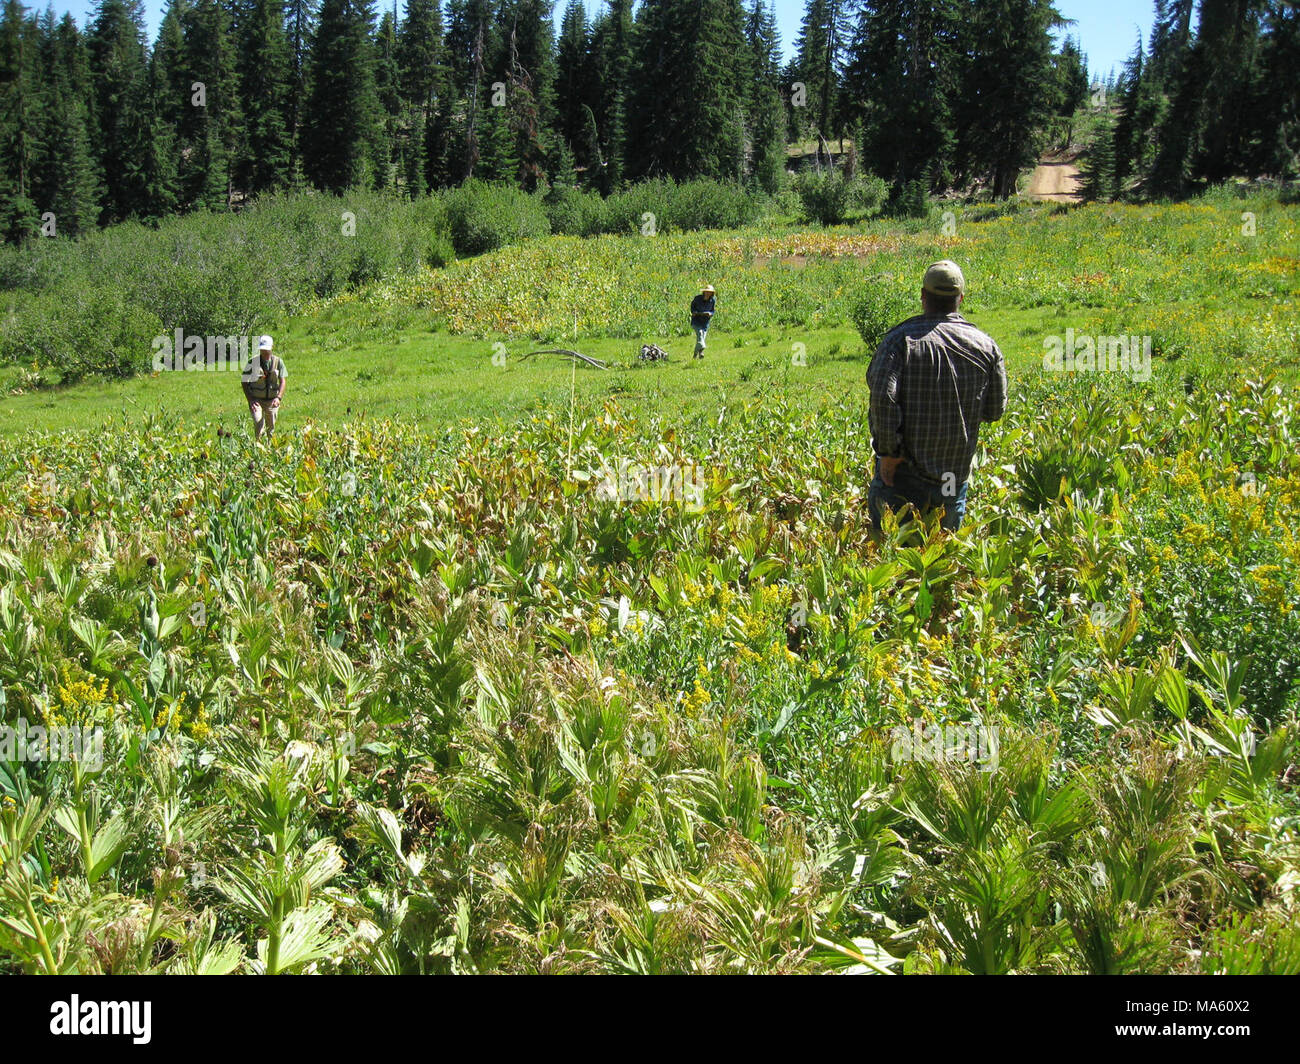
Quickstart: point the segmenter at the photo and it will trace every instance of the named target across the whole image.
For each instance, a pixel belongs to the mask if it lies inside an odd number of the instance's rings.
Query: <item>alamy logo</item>
[[[211,336],[188,335],[177,327],[173,336],[159,335],[150,342],[154,352],[152,365],[154,372],[206,370],[241,372],[249,361],[254,347],[253,338],[247,335]]]
[[[50,1032],[54,1035],[130,1035],[134,1044],[148,1044],[151,1039],[151,1002],[117,1001],[81,1001],[79,995],[72,994],[69,1001],[56,1001],[51,1004]]]
[[[1073,328],[1068,328],[1064,338],[1053,334],[1044,338],[1044,369],[1051,372],[1127,372],[1135,382],[1149,382],[1151,375],[1152,339],[1150,335],[1117,336],[1076,334]]]
[[[1000,743],[997,726],[987,726],[979,723],[957,724],[926,724],[917,717],[910,730],[905,725],[896,725],[890,732],[892,761],[966,762],[977,765],[980,771],[991,772],[998,768]]]
[[[703,475],[698,466],[674,464],[658,466],[642,466],[622,460],[616,470],[606,467],[605,474],[597,486],[598,497],[612,501],[633,502],[676,503],[691,512],[700,512],[703,508],[706,488]]]
[[[20,717],[14,726],[0,724],[0,760],[21,762],[76,761],[97,772],[103,765],[104,734],[100,727],[61,726],[46,727],[39,725],[29,726],[25,718]]]

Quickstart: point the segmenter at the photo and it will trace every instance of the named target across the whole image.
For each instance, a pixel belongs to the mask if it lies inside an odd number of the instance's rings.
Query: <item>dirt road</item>
[[[1041,161],[1032,174],[1026,195],[1039,199],[1073,203],[1081,202],[1082,197],[1079,191],[1082,183],[1079,169],[1071,163],[1062,161],[1049,161],[1045,159]]]

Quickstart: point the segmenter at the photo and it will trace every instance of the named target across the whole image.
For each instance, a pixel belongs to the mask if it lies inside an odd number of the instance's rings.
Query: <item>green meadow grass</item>
[[[583,407],[613,396],[629,411],[702,417],[722,405],[737,405],[774,391],[798,409],[815,409],[824,399],[866,395],[865,373],[870,354],[852,327],[818,329],[776,328],[734,335],[723,326],[713,329],[705,359],[691,358],[692,337],[678,336],[659,341],[670,353],[669,363],[639,363],[639,344],[625,339],[597,338],[552,343],[505,341],[506,364],[493,363],[494,342],[417,331],[377,342],[358,341],[334,350],[322,350],[320,328],[301,318],[277,336],[277,348],[290,372],[280,431],[308,421],[329,425],[366,419],[390,419],[433,427],[487,419],[508,422],[535,410],[568,408],[571,396]],[[190,423],[211,423],[233,429],[248,422],[237,374],[230,372],[165,372],[122,382],[85,383],[65,389],[0,399],[0,433],[12,437],[31,430],[63,432],[94,427],[108,420],[137,420],[147,414],[177,416]],[[1013,378],[1040,371],[1041,336],[1056,329],[1056,316],[1050,308],[993,311],[971,319],[999,340]],[[603,372],[552,354],[523,357],[533,350],[563,345],[610,364]]]
[[[767,225],[736,232],[665,234],[655,237],[546,238],[432,270],[397,276],[311,306],[297,318],[260,324],[255,331],[272,331],[291,372],[283,425],[391,418],[432,427],[488,418],[509,422],[534,409],[593,403],[613,394],[626,408],[695,417],[775,389],[798,408],[862,390],[869,351],[849,323],[854,302],[872,291],[911,294],[926,263],[941,255],[956,258],[966,268],[969,292],[965,314],[999,341],[1014,380],[1041,373],[1045,337],[1066,332],[1154,336],[1154,387],[1270,373],[1291,382],[1300,366],[1300,211],[1264,194],[1241,200],[1225,190],[1191,204],[1068,208],[1022,203],[954,209],[953,217],[900,223],[883,220],[804,233]],[[235,426],[247,418],[233,373],[170,373],[51,389],[23,390],[23,366],[0,371],[0,435],[96,428],[107,420],[173,413],[189,421]],[[706,359],[693,362],[686,321],[688,301],[703,278],[719,286],[719,309]],[[577,368],[555,355],[521,359],[531,349],[568,346],[611,363],[609,372]],[[668,365],[639,366],[635,357],[643,342],[659,342],[673,357]],[[495,343],[505,344],[505,365],[492,362]],[[807,365],[793,364],[801,344]]]

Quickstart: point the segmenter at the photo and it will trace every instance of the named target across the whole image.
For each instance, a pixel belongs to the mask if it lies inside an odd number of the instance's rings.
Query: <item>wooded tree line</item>
[[[783,183],[788,139],[810,139],[823,146],[850,136],[860,165],[886,179],[896,199],[981,184],[1000,197],[1013,192],[1017,173],[1033,161],[1053,118],[1071,115],[1088,97],[1087,64],[1074,41],[1052,46],[1061,18],[1049,0],[808,0],[793,59],[785,65],[769,0],[608,0],[595,17],[571,0],[555,33],[551,0],[408,0],[403,11],[377,12],[372,0],[170,0],[155,41],[147,42],[140,0],[101,0],[87,26],[4,0],[0,29],[0,230],[10,241],[38,231],[48,211],[61,235],[133,217],[236,206],[248,197],[279,188],[388,188],[413,197],[472,177],[509,181],[531,190],[542,184],[576,184],[607,193],[643,177],[732,179],[771,193]],[[1192,0],[1160,0],[1150,50],[1140,49],[1122,82],[1123,111],[1114,128],[1114,188],[1150,168],[1153,187],[1168,188],[1219,173],[1268,170],[1294,150],[1297,10],[1291,0],[1200,0],[1200,29],[1191,30]]]
[[[1122,196],[1179,197],[1199,185],[1216,183],[1237,175],[1283,178],[1295,176],[1300,145],[1300,4],[1291,0],[1156,0],[1155,20],[1148,42],[1139,41],[1104,105],[1102,123],[1089,148],[1089,191],[1095,198],[1110,199]]]

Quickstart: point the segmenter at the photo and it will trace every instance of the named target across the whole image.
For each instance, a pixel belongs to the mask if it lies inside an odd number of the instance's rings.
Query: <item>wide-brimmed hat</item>
[[[710,284],[705,284],[701,290],[702,294],[703,293],[715,294],[715,288]]]

